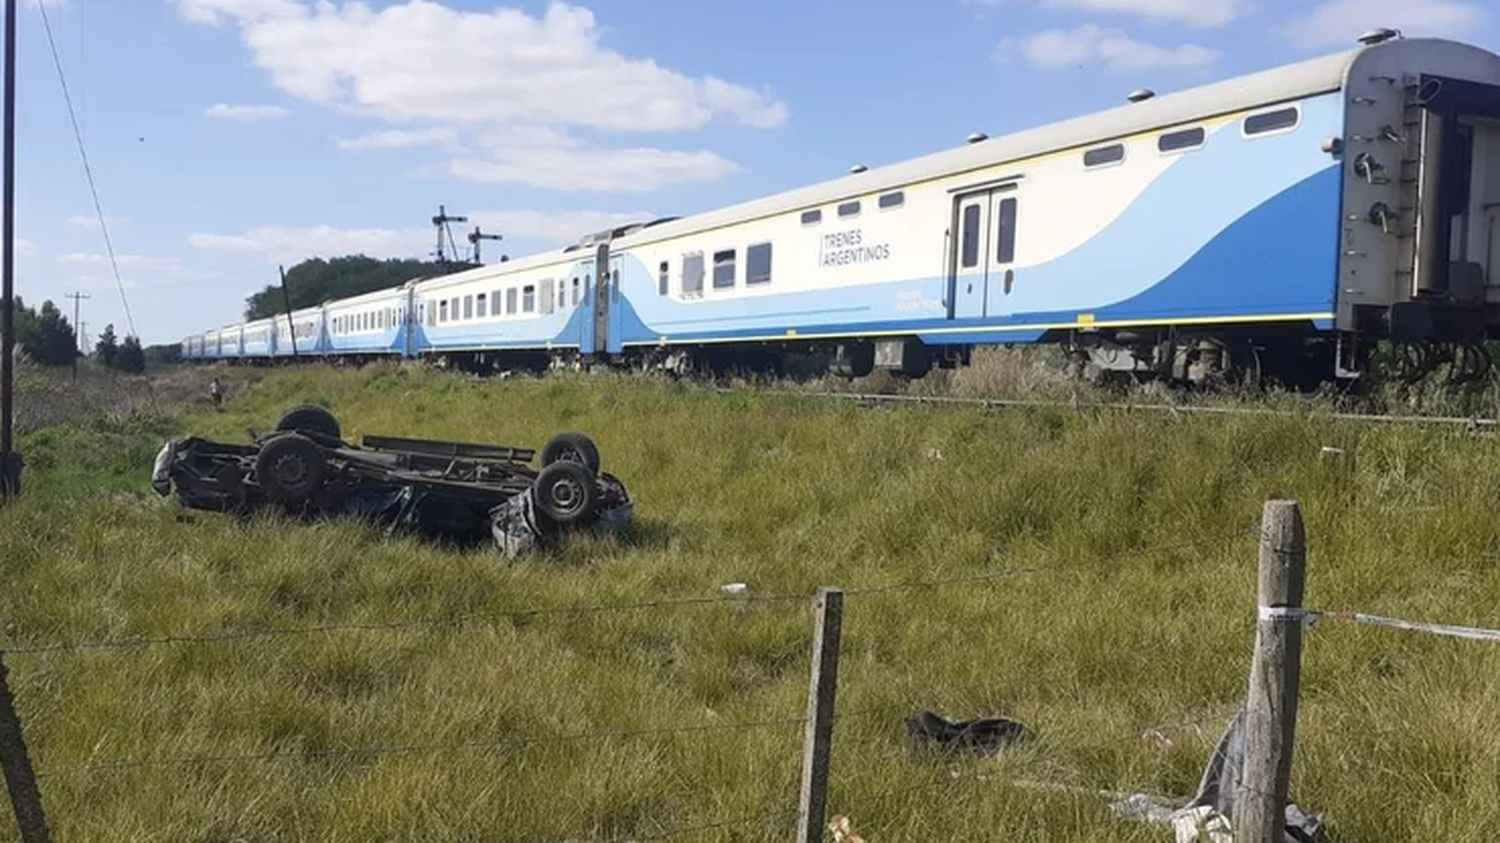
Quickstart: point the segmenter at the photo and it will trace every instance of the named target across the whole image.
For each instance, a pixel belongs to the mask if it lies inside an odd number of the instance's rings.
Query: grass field
[[[1459,624],[1500,627],[1500,448],[1495,439],[1455,431],[1353,426],[1314,418],[1133,416],[1097,411],[908,408],[877,410],[604,376],[479,381],[455,374],[380,366],[353,372],[306,368],[239,382],[222,414],[184,399],[166,415],[117,414],[37,427],[26,434],[27,495],[0,512],[0,619],[7,648],[267,628],[341,627],[315,633],[117,649],[6,655],[56,840],[609,840],[724,824],[672,840],[786,841],[796,805],[811,618],[810,600],[748,601],[522,615],[523,610],[719,597],[722,583],[748,582],[748,596],[809,595],[824,584],[848,588],[830,806],[870,841],[1168,841],[1170,830],[1112,818],[1103,799],[1015,784],[1037,782],[1183,798],[1191,794],[1215,740],[1243,698],[1253,629],[1257,521],[1267,498],[1301,500],[1310,540],[1308,604]],[[351,436],[391,433],[537,446],[558,429],[587,431],[636,499],[637,526],[624,538],[576,537],[555,551],[510,564],[490,550],[451,551],[350,523],[306,525],[267,515],[242,523],[157,500],[146,481],[161,438],[184,431],[234,440],[305,400],[328,404]],[[1365,843],[1500,838],[1500,655],[1493,646],[1362,627],[1319,626],[1308,635],[1292,796],[1326,816],[1335,839]],[[998,759],[940,759],[910,747],[902,720],[927,707],[956,718],[1011,715],[1038,734]],[[1317,457],[1326,444],[1356,455],[1353,479],[1342,483]],[[886,588],[986,574],[994,578],[921,588]]]

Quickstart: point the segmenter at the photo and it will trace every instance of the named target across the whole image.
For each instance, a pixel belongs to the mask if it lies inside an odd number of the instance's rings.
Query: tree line
[[[326,301],[397,287],[413,279],[451,273],[477,267],[482,264],[450,261],[443,262],[408,259],[377,259],[360,254],[325,259],[317,258],[305,260],[285,271],[285,291],[280,284],[269,285],[247,298],[244,314],[247,321],[286,314],[288,298],[292,310],[316,306]]]
[[[71,365],[80,355],[77,332],[53,301],[45,300],[39,308],[29,307],[19,295],[14,301],[15,342],[19,352],[31,361],[44,365],[60,366]],[[137,337],[128,336],[121,340],[116,336],[112,325],[107,325],[95,346],[94,355],[107,367],[130,373],[139,373],[145,370],[148,355]]]

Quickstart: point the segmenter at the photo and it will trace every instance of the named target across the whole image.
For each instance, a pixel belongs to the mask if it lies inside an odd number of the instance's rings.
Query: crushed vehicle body
[[[585,434],[565,433],[553,437],[541,451],[540,469],[530,467],[539,453],[525,448],[384,436],[364,435],[358,445],[344,440],[337,419],[322,407],[302,406],[285,413],[274,432],[262,435],[251,430],[249,444],[227,444],[192,436],[168,441],[158,455],[152,477],[153,488],[164,497],[171,495],[193,509],[242,514],[273,506],[305,516],[357,516],[400,530],[461,542],[491,540],[509,557],[515,557],[570,530],[622,527],[631,520],[633,504],[621,481],[601,470],[597,447]]]

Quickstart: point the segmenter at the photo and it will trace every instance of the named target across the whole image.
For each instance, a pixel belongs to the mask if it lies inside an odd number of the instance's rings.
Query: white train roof
[[[1341,89],[1356,59],[1369,51],[1396,49],[1476,49],[1440,39],[1398,39],[1335,53],[1107,109],[868,170],[775,195],[691,216],[622,237],[622,247],[631,242],[642,243],[877,193],[889,189],[1067,149],[1094,144],[1196,120],[1253,109]]]

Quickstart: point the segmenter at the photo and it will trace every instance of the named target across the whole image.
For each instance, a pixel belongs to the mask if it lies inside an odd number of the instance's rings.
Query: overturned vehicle
[[[525,448],[367,435],[357,445],[344,441],[339,421],[323,407],[300,406],[286,413],[271,434],[250,433],[250,444],[224,444],[193,436],[172,440],[158,454],[152,474],[152,487],[162,496],[172,495],[189,508],[243,514],[269,506],[308,516],[352,516],[368,519],[395,529],[458,542],[493,540],[505,555],[513,558],[570,530],[623,527],[632,517],[632,503],[621,481],[600,469],[598,447],[584,434],[564,433],[554,436],[540,452],[540,469],[530,468],[538,452]]]

